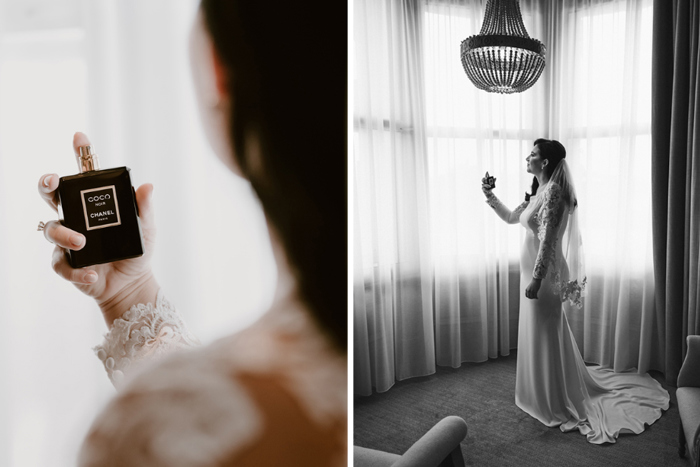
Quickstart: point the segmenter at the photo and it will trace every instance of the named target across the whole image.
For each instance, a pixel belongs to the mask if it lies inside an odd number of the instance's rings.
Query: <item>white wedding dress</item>
[[[347,367],[345,355],[337,351],[301,303],[290,302],[272,309],[249,328],[207,346],[200,346],[172,305],[159,292],[156,303],[135,305],[116,321],[95,351],[119,392],[94,422],[83,444],[78,466],[155,466],[182,467],[286,465],[345,466],[347,449]]]
[[[669,406],[669,395],[658,382],[647,374],[619,373],[598,367],[587,367],[582,358],[563,309],[561,298],[554,283],[568,280],[568,268],[562,253],[562,239],[569,217],[569,211],[558,185],[550,182],[540,187],[537,194],[511,212],[492,194],[487,201],[502,219],[510,223],[519,223],[525,227],[526,234],[521,253],[520,304],[517,365],[515,394],[516,406],[549,427],[558,426],[565,432],[577,429],[593,444],[614,443],[620,433],[642,433],[646,424],[653,424]],[[536,300],[525,298],[525,290],[534,277],[543,280]]]

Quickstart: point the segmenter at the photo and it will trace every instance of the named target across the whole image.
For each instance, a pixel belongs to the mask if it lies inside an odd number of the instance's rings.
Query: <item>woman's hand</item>
[[[483,193],[487,196],[487,198],[492,195],[492,191],[495,187],[495,183],[496,179],[495,177],[490,176],[488,172],[486,172],[486,176],[482,179],[482,189]]]
[[[105,264],[100,264],[74,270],[68,263],[64,249],[79,250],[85,246],[86,239],[83,235],[64,226],[54,219],[46,223],[44,234],[47,240],[56,245],[52,258],[52,267],[59,276],[72,283],[83,293],[95,299],[102,311],[107,323],[110,327],[114,319],[118,318],[134,304],[155,302],[158,286],[152,274],[150,263],[153,252],[156,232],[152,204],[153,185],[145,183],[135,191],[144,243],[144,256]],[[55,174],[48,174],[41,177],[38,184],[38,190],[42,198],[57,212],[57,192],[59,177]],[[84,133],[76,133],[73,142],[74,151],[78,154],[78,148],[91,143]]]
[[[529,285],[527,287],[525,292],[525,296],[530,299],[537,299],[538,297],[538,292],[541,287],[541,279],[535,279],[533,278]]]

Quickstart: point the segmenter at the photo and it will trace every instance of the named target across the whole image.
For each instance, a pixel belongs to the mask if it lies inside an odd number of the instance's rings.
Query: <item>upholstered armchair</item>
[[[687,354],[678,376],[676,393],[679,412],[681,421],[679,437],[680,437],[679,452],[680,457],[684,458],[687,444],[692,466],[700,467],[700,335],[692,335],[687,337]]]
[[[402,455],[394,454],[356,446],[354,448],[354,467],[449,467],[464,467],[464,461],[459,444],[467,435],[467,424],[462,418],[455,416],[448,416],[440,421],[415,443]]]

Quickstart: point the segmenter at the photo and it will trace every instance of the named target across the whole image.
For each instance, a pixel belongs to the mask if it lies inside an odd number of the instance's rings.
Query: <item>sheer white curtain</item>
[[[553,28],[562,39],[554,53],[553,82],[562,91],[550,101],[550,131],[565,141],[571,166],[580,187],[582,233],[584,240],[590,291],[583,313],[570,312],[569,319],[586,361],[599,363],[621,371],[634,367],[643,373],[650,369],[664,369],[658,328],[654,313],[654,289],[652,255],[651,204],[651,59],[652,0],[634,1],[570,0],[553,5],[552,18],[560,26]]]
[[[424,81],[420,51],[422,17],[422,7],[418,1],[400,1],[366,2],[356,1],[354,23],[358,29],[355,33],[355,152],[363,156],[354,158],[356,177],[354,181],[355,205],[359,214],[355,220],[355,234],[359,245],[355,261],[357,281],[355,295],[355,359],[367,363],[356,368],[355,381],[360,393],[370,393],[372,385],[381,391],[390,388],[396,380],[435,372],[431,248],[429,233]]]
[[[200,128],[192,94],[186,40],[197,5],[197,0],[158,0],[145,2],[132,0],[0,0],[0,466],[75,466],[77,450],[94,416],[114,391],[91,349],[107,330],[95,304],[52,273],[50,259],[52,248],[36,230],[37,222],[56,217],[36,193],[37,180],[42,173],[75,174],[77,167],[70,147],[74,131],[86,131],[97,148],[103,167],[130,166],[134,183],[153,182],[158,235],[154,266],[160,285],[185,316],[191,328],[205,343],[243,327],[267,307],[274,285],[275,271],[262,213],[247,183],[231,175],[210,151]]]
[[[424,46],[429,144],[427,154],[430,185],[430,224],[433,235],[437,364],[457,367],[464,361],[477,362],[507,354],[517,345],[519,253],[523,230],[503,224],[485,204],[480,181],[486,171],[497,176],[497,194],[513,208],[522,202],[531,180],[524,171],[524,161],[545,122],[543,105],[547,80],[541,80],[527,92],[513,95],[494,95],[477,90],[467,78],[459,59],[461,41],[480,30],[486,2],[430,2],[424,15],[425,25]],[[521,2],[524,21],[531,36],[541,38],[543,34],[541,16],[534,11],[532,2]]]
[[[412,42],[404,44],[419,71],[423,86],[412,89],[409,96],[397,95],[392,87],[379,88],[388,78],[398,79],[405,71],[393,67],[397,58],[387,54],[379,66],[362,67],[363,48],[356,46],[355,89],[355,141],[395,139],[399,133],[392,124],[361,126],[362,119],[379,118],[373,111],[383,102],[398,99],[421,103],[423,128],[412,127],[411,138],[424,133],[423,152],[418,153],[427,190],[413,190],[427,199],[427,214],[415,209],[412,214],[431,239],[419,245],[429,264],[421,270],[423,283],[431,284],[433,300],[420,311],[433,317],[434,334],[422,345],[434,345],[436,364],[456,367],[466,361],[482,361],[509,353],[517,344],[519,254],[523,228],[503,224],[484,203],[479,181],[487,170],[498,178],[496,193],[510,207],[519,205],[532,180],[524,170],[524,160],[537,137],[557,138],[566,146],[579,193],[590,286],[585,309],[567,312],[586,360],[624,369],[635,367],[645,371],[656,365],[651,256],[650,180],[650,48],[651,2],[622,0],[545,2],[520,1],[529,34],[548,45],[548,64],[540,81],[527,92],[506,97],[477,91],[461,69],[459,46],[462,39],[479,32],[486,1],[427,1],[416,3],[383,1],[394,16],[373,17],[374,24],[356,17],[355,43],[366,40],[375,45],[405,18],[398,14],[410,9],[422,33]],[[397,249],[388,247],[397,235],[384,223],[394,215],[396,204],[389,196],[375,194],[403,177],[390,166],[364,166],[369,159],[405,160],[395,147],[373,145],[370,158],[367,146],[355,144],[357,221],[361,227],[373,219],[377,235],[360,234],[356,264],[356,281],[364,281],[364,300],[355,298],[356,320],[374,316],[367,305],[395,293],[395,288],[378,281],[374,271],[391,266],[384,255],[391,250],[393,264],[403,263]],[[356,394],[387,390],[398,376],[387,373],[392,367],[376,365],[376,356],[403,352],[400,329],[388,323],[383,327],[356,328],[355,372]],[[359,96],[372,95],[373,109],[360,105]],[[372,55],[385,52],[373,46]]]

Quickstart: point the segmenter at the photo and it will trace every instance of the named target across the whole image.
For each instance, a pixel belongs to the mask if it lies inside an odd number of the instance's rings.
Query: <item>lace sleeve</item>
[[[565,212],[565,204],[562,197],[562,191],[559,185],[554,184],[546,190],[542,207],[540,208],[539,219],[538,237],[540,241],[540,244],[533,272],[533,279],[545,279],[550,266],[554,264],[559,227]]]
[[[98,357],[103,363],[109,377],[115,387],[119,388],[125,374],[133,370],[141,361],[155,359],[179,349],[194,347],[200,344],[197,338],[190,333],[180,315],[176,310],[164,297],[162,291],[158,291],[155,307],[152,303],[135,305],[123,314],[121,318],[115,320],[111,329],[105,334],[103,342],[93,349]]]
[[[493,208],[497,215],[506,222],[510,224],[518,223],[520,215],[530,203],[526,201],[519,205],[516,209],[512,211],[507,208],[492,192],[488,192],[486,202],[489,206]]]

